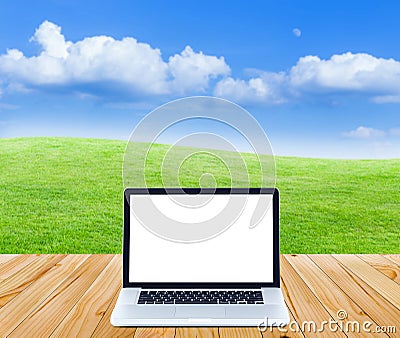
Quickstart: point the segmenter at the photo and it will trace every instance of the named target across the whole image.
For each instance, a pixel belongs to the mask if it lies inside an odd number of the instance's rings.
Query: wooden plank
[[[284,272],[284,276],[281,287],[286,295],[286,300],[288,307],[296,319],[301,329],[305,328],[304,333],[305,337],[317,337],[321,336],[321,332],[313,332],[318,330],[324,322],[335,319],[331,317],[329,313],[312,292],[307,285],[290,264],[284,256],[281,260],[282,271]],[[346,337],[343,333],[339,331],[335,332],[326,329],[323,333],[323,337]],[[315,323],[315,330],[311,322]]]
[[[351,271],[379,293],[396,307],[400,311],[400,286],[395,282],[384,275],[372,267],[367,263],[355,255],[345,254],[347,255],[332,255],[337,259]]]
[[[283,337],[287,338],[288,337],[304,337],[301,331],[302,330],[297,331],[293,329],[294,325],[291,324],[281,328],[275,327],[270,327],[261,330],[262,337],[276,337],[278,338]],[[293,322],[294,324],[294,321],[290,321]]]
[[[175,338],[176,337],[189,338],[193,337],[202,338],[215,338],[219,337],[218,328],[216,327],[178,327],[180,328],[176,328]]]
[[[287,326],[283,328],[272,327],[262,328],[252,328],[250,332],[246,332],[247,328],[219,328],[220,336],[225,335],[229,337],[244,336],[249,336],[247,335],[258,337],[261,335],[263,337],[298,337],[296,338],[304,337],[301,331],[299,332],[291,331],[289,327]],[[289,308],[289,314],[291,323],[297,321],[293,316]],[[282,290],[285,300],[288,296],[285,294],[285,290]],[[281,275],[281,281],[283,277],[284,279],[285,274],[284,271]]]
[[[286,294],[287,290],[282,289],[283,297],[284,297],[286,305],[288,309],[290,320],[289,324],[284,327],[280,328],[276,327],[261,328],[261,332],[263,337],[281,337],[300,338],[304,337],[304,336],[301,330],[297,331],[292,329],[291,326],[293,323],[297,323],[297,321],[290,309],[287,305],[287,301],[285,300],[290,297]],[[285,275],[284,268],[281,274],[281,284],[283,281],[283,279]],[[281,260],[283,259],[283,255],[281,255]]]
[[[92,334],[96,328],[107,309],[114,296],[116,291],[121,284],[121,279],[115,277],[121,275],[121,257],[115,255],[111,261],[96,279],[85,293],[79,300],[68,314],[52,334],[51,337],[86,337]]]
[[[315,295],[337,322],[349,327],[350,323],[348,322],[357,321],[360,323],[367,321],[373,321],[370,317],[366,315],[358,305],[349,297],[324,273],[315,264],[307,255],[286,255],[285,257]],[[364,337],[387,337],[387,335],[383,333],[380,334],[364,332]],[[342,310],[346,310],[346,318],[339,318],[337,314]],[[347,336],[352,337],[358,337],[360,333],[352,332],[346,332]]]
[[[138,327],[135,332],[134,337],[135,338],[145,338],[149,337],[156,338],[161,337],[170,338],[174,338],[175,334],[175,328],[169,327],[160,328],[146,327]]]
[[[132,338],[136,330],[136,327],[115,327],[111,325],[110,320],[111,314],[115,306],[116,302],[118,298],[121,287],[119,287],[115,293],[113,299],[101,320],[99,324],[96,328],[91,338],[116,337],[114,338],[121,337],[128,337]],[[120,285],[122,284],[120,281]]]
[[[394,262],[399,266],[400,266],[400,254],[389,254],[385,255],[383,255],[385,258],[389,259]]]
[[[297,331],[290,330],[290,326],[289,328],[290,323],[298,323],[298,322],[288,307],[288,309],[290,320],[289,325],[284,328],[282,328],[286,330],[282,332],[282,330],[278,330],[279,334],[279,337],[289,337],[298,338],[305,337],[303,332],[301,330]]]
[[[42,275],[35,281],[21,292],[1,309],[0,314],[0,336],[7,336],[38,306],[59,286],[62,281],[70,275],[89,255],[68,255],[58,263],[51,268],[46,274]]]
[[[260,328],[236,327],[232,327],[230,328],[219,328],[220,337],[275,337],[304,337],[301,333],[296,332],[292,332],[289,327],[281,328],[274,327]]]
[[[56,264],[63,259],[67,255],[41,255],[32,261],[30,264],[26,265],[17,273],[12,274],[11,276],[1,282],[0,287],[0,307],[2,307],[16,296],[21,292],[33,282],[45,274]]]
[[[0,269],[2,265],[7,262],[19,256],[19,254],[0,254]]]
[[[242,337],[251,338],[259,338],[261,337],[261,333],[259,329],[258,328],[240,327],[220,327],[219,330],[219,336],[222,338]]]
[[[357,256],[379,271],[400,285],[400,266],[391,260],[381,255],[373,254],[363,254]]]
[[[0,266],[0,284],[6,279],[23,269],[26,266],[31,263],[39,257],[41,255],[32,254],[30,255],[19,255],[16,257],[6,262]]]
[[[370,286],[357,276],[350,271],[341,261],[341,256],[337,256],[337,259],[330,255],[308,255],[332,280],[336,284],[370,317],[381,326],[387,326],[396,325],[398,329],[400,326],[400,314],[397,308],[384,298]]]
[[[281,328],[277,327],[270,327],[266,329],[268,330],[262,331],[262,336],[265,337],[271,337],[300,338],[304,337],[303,332],[302,334],[301,327],[299,330],[293,329],[294,325],[292,324],[297,323],[297,322],[294,317],[290,310],[289,311],[290,320],[289,324],[284,327]]]
[[[0,274],[0,302],[4,300],[4,306],[0,310],[0,336],[5,336],[13,329],[10,336],[47,336],[52,333],[56,336],[73,336],[86,333],[85,337],[95,330],[93,336],[98,337],[119,336],[128,337],[170,337],[174,336],[187,337],[195,336],[204,337],[229,336],[261,337],[301,337],[303,333],[293,332],[288,328],[288,332],[268,331],[261,333],[258,328],[176,328],[113,328],[109,321],[117,298],[121,281],[112,280],[111,276],[120,275],[116,270],[120,267],[120,256],[111,255],[91,256],[73,269],[74,260],[78,265],[79,258],[75,255],[28,255],[6,256],[0,255],[0,270],[5,274]],[[394,326],[400,329],[400,311],[381,293],[380,288],[398,294],[400,286],[396,277],[388,271],[393,270],[398,271],[400,255],[362,255],[358,256],[326,255],[312,255],[308,257],[289,257],[282,260],[282,290],[290,312],[292,322],[296,321],[300,324],[312,320],[317,324],[332,317],[336,304],[348,312],[348,319],[357,314],[361,317],[368,316],[379,325]],[[321,335],[321,333],[306,332],[305,336],[309,337]],[[82,330],[77,333],[73,327],[75,324]],[[323,336],[328,336],[331,332],[324,331]],[[396,299],[396,294],[391,296]]]
[[[50,296],[23,321],[10,335],[15,337],[26,336],[33,332],[35,333],[35,336],[49,336],[90,286],[100,273],[111,260],[113,255],[92,255],[82,263]]]

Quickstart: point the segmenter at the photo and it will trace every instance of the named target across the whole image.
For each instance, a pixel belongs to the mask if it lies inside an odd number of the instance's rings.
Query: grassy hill
[[[53,138],[22,138],[18,139],[0,139],[0,253],[115,253],[121,251],[122,222],[122,163],[126,142],[91,139]],[[277,186],[281,192],[281,252],[288,253],[398,253],[400,233],[400,160],[336,160],[277,157]],[[216,175],[218,187],[230,185],[224,168],[203,155],[190,161],[182,169],[180,181],[183,186],[198,186],[198,176],[202,169],[200,163],[207,163],[207,170]],[[166,146],[158,145],[153,148],[147,169],[149,186],[161,186],[161,178],[158,164],[167,150]],[[246,154],[244,159],[253,172],[260,170],[253,155]],[[259,184],[255,175],[250,181],[253,186]]]

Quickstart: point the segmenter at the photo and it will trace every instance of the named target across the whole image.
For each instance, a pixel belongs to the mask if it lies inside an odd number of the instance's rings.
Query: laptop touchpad
[[[225,318],[225,307],[217,307],[201,306],[197,307],[189,306],[176,306],[176,308],[175,317],[184,318]]]

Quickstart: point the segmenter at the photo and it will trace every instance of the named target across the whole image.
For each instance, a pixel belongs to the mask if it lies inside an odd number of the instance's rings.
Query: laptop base
[[[177,326],[247,326],[251,327],[284,326],[289,323],[289,316],[283,298],[280,288],[263,288],[262,291],[264,296],[265,304],[261,305],[240,304],[230,305],[178,305],[152,304],[140,305],[136,304],[140,289],[136,288],[124,288],[121,291],[116,305],[111,317],[111,324],[115,326],[154,326],[158,327]]]

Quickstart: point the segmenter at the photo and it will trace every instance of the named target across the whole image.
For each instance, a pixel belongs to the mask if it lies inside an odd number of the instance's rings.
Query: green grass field
[[[50,138],[22,138],[18,139],[0,139],[0,253],[121,253],[122,219],[122,163],[126,142],[94,139]],[[285,157],[277,157],[277,186],[281,192],[281,251],[285,253],[399,253],[400,223],[400,160],[334,160]],[[180,179],[182,186],[199,186],[198,177],[205,170],[216,175],[218,186],[230,186],[226,169],[206,154],[201,154],[185,162],[182,168]],[[149,186],[161,186],[161,177],[158,165],[167,150],[167,146],[157,145],[152,148],[146,171]],[[259,167],[252,154],[244,154],[245,161],[252,173],[259,173]],[[246,183],[244,176],[236,178],[235,187]],[[253,187],[260,183],[255,174],[249,178]]]

